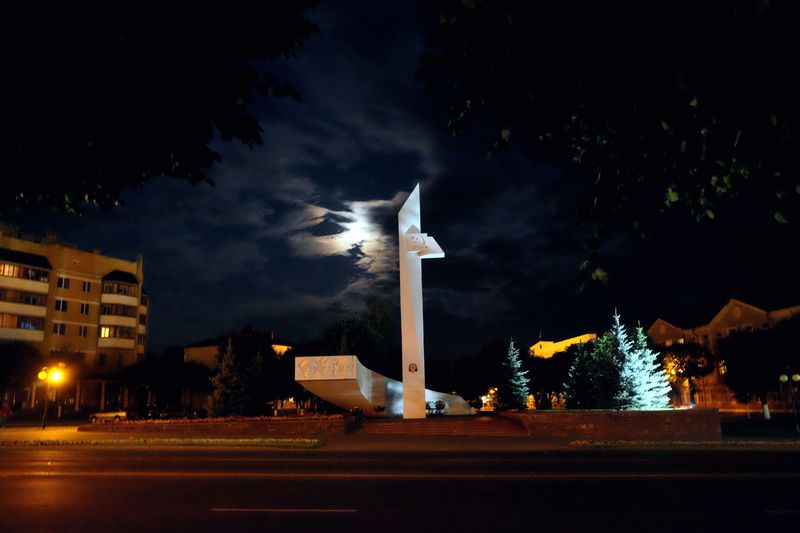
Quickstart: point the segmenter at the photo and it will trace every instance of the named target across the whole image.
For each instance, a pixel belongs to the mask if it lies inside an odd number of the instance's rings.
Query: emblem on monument
[[[418,368],[416,364],[415,363],[411,363],[408,368],[409,372],[414,373],[418,371]]]

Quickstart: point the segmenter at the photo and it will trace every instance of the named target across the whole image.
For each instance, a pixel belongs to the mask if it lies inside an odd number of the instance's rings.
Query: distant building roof
[[[0,248],[0,260],[48,270],[52,270],[52,266],[45,256],[18,251],[4,248]]]
[[[132,273],[120,270],[114,270],[103,276],[102,280],[105,281],[119,282],[133,284],[138,284],[139,282],[138,278]]]
[[[256,337],[258,336],[269,337],[271,345],[294,346],[291,342],[278,337],[271,331],[260,331],[253,328],[249,327],[241,330],[218,336],[207,339],[187,345],[185,348],[195,348],[217,346],[221,346],[226,343],[229,337],[235,337],[245,336]]]

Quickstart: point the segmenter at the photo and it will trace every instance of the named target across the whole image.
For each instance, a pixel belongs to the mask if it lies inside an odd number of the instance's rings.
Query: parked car
[[[112,422],[117,423],[121,421],[134,418],[133,416],[129,417],[129,413],[124,410],[112,410],[110,411],[104,411],[93,413],[89,416],[89,421],[93,424],[97,423]]]
[[[154,418],[161,419],[177,419],[190,417],[191,413],[187,412],[184,408],[175,406],[166,406],[156,410]]]

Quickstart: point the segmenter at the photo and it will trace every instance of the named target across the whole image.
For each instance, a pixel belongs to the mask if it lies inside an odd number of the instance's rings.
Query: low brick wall
[[[720,420],[718,411],[711,409],[682,409],[680,410],[646,411],[565,410],[535,411],[512,413],[504,413],[503,416],[518,420],[533,438],[551,439],[632,440],[721,440]]]
[[[94,432],[137,433],[183,435],[201,436],[250,437],[314,436],[345,433],[346,423],[344,417],[315,418],[311,417],[278,417],[255,420],[215,419],[185,421],[181,420],[171,421],[132,421],[117,423],[99,423],[80,426],[77,431]]]

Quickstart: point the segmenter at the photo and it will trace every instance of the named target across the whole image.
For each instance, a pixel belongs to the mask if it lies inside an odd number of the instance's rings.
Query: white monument
[[[408,418],[426,418],[426,401],[443,404],[445,408],[437,410],[446,415],[461,415],[474,414],[474,409],[459,396],[425,389],[423,317],[423,305],[421,279],[421,258],[444,258],[444,253],[434,239],[421,232],[419,186],[418,184],[398,214],[399,234],[402,347],[403,372],[402,383],[386,377],[363,366],[355,355],[322,355],[295,358],[295,380],[314,394],[344,409],[358,408],[367,416],[401,416]]]
[[[423,305],[421,259],[426,258],[444,258],[444,253],[434,239],[421,231],[419,183],[398,213],[401,313],[403,382],[403,417],[407,419],[412,418],[426,418]]]

